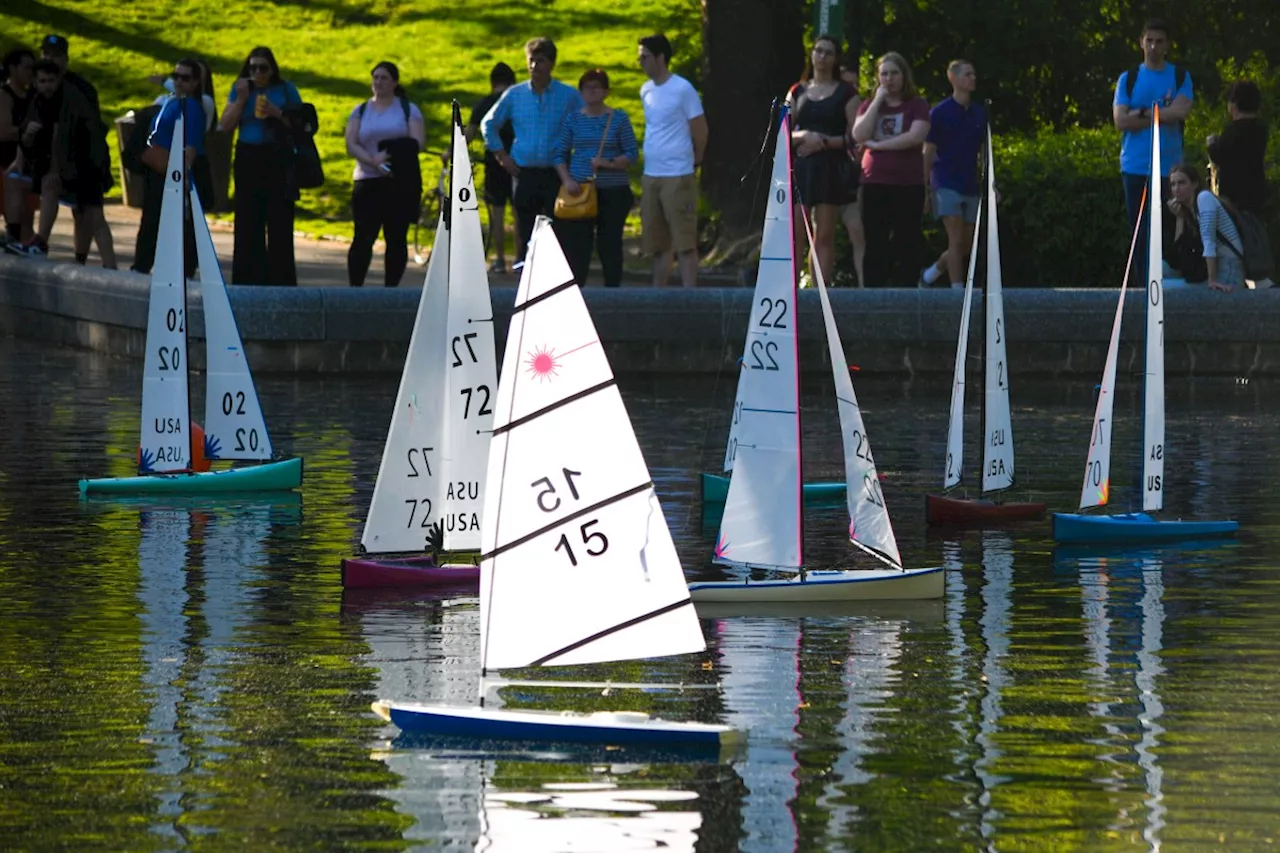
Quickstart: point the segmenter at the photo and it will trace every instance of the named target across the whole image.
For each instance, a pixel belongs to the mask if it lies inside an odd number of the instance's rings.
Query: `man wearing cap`
[[[105,268],[116,268],[113,239],[102,209],[102,195],[113,184],[109,146],[105,142],[107,127],[101,118],[99,99],[96,88],[81,76],[67,69],[69,41],[63,36],[52,34],[45,37],[41,44],[42,57],[56,64],[61,71],[63,86],[70,84],[78,91],[90,108],[76,139],[67,128],[60,137],[77,145],[79,156],[67,159],[73,175],[63,175],[63,191],[72,194],[75,225],[75,251],[77,263],[86,261],[91,240],[96,242]]]

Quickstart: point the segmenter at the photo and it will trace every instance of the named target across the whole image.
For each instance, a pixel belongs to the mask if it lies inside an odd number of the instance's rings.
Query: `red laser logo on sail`
[[[544,347],[540,347],[527,355],[526,361],[528,372],[531,376],[543,381],[549,381],[558,375],[561,365],[555,356],[554,350]]]

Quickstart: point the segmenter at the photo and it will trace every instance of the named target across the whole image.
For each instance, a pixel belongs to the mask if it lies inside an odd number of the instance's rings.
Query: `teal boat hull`
[[[82,479],[78,482],[81,495],[96,494],[207,494],[227,492],[266,491],[291,490],[300,487],[303,470],[302,458],[296,458],[219,471],[192,473],[154,474],[117,478]]]
[[[842,482],[817,482],[813,483],[805,483],[802,488],[802,496],[805,503],[836,503],[844,501],[846,494],[846,484]],[[707,473],[701,473],[701,490],[703,503],[722,504],[726,502],[731,478],[726,476]]]
[[[1111,515],[1085,515],[1074,513],[1054,513],[1052,522],[1053,540],[1060,543],[1163,542],[1235,535],[1239,527],[1239,522],[1229,520],[1205,521],[1158,520],[1146,513],[1131,513]]]

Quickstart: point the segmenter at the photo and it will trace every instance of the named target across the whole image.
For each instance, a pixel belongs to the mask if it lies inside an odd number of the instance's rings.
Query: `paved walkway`
[[[306,286],[347,286],[346,259],[349,242],[333,239],[318,239],[295,235],[295,256],[299,284]],[[128,269],[133,261],[134,248],[142,210],[125,206],[117,199],[109,199],[104,209],[111,228],[119,268]],[[50,259],[67,262],[73,258],[72,219],[69,208],[61,207],[50,242]],[[230,282],[233,248],[233,230],[230,224],[211,223],[211,231],[225,279]],[[378,242],[365,287],[381,288],[383,284],[383,244]],[[415,263],[411,255],[409,266],[402,281],[402,286],[421,286],[426,266]],[[644,273],[626,272],[624,276],[624,287],[640,287],[649,286],[649,276]],[[491,285],[514,286],[519,282],[516,273],[490,274]],[[707,276],[700,284],[718,286],[737,282]],[[91,250],[88,263],[93,266],[101,264],[96,247]],[[593,266],[590,278],[594,287],[599,285],[598,266]],[[678,282],[678,272],[673,270],[672,280]]]

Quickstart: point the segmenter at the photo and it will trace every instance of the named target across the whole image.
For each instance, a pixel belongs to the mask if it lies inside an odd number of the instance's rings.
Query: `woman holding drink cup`
[[[293,178],[293,149],[283,108],[302,104],[297,88],[282,77],[271,49],[257,46],[250,53],[230,93],[218,128],[226,131],[239,130],[235,153],[235,226],[232,282],[238,284],[297,285],[293,240],[294,210],[299,193]]]

